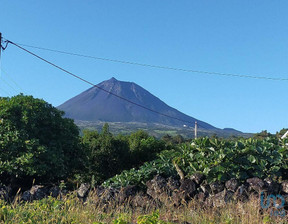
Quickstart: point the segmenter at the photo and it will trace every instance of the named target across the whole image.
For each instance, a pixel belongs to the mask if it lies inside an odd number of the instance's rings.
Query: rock
[[[96,186],[94,190],[94,193],[96,193],[96,196],[100,198],[105,191],[106,188],[100,185],[101,186]]]
[[[281,194],[281,196],[283,196],[285,200],[285,202],[284,207],[286,211],[288,208],[288,194]]]
[[[172,194],[172,204],[173,202],[174,206],[178,206],[182,204],[186,204],[189,200],[197,194],[197,191],[196,184],[193,180],[189,179],[186,179],[181,181],[181,184],[178,191],[174,191]]]
[[[196,188],[196,184],[193,180],[189,179],[185,179],[181,184],[179,189],[179,193],[182,194],[185,199],[187,199],[193,197],[197,192]]]
[[[234,192],[236,191],[239,186],[239,184],[238,180],[237,180],[234,178],[231,179],[225,182],[225,186],[227,190]]]
[[[287,194],[288,192],[288,181],[283,181],[281,184],[281,188],[282,192],[283,192]]]
[[[138,208],[138,207],[146,210],[146,209],[150,208],[154,206],[156,206],[156,202],[148,195],[141,191],[142,192],[138,192],[131,200],[131,204],[133,208]]]
[[[40,200],[48,196],[48,189],[41,185],[33,185],[30,190],[24,192],[21,198],[22,201],[27,201]]]
[[[220,207],[224,206],[233,199],[233,194],[235,194],[231,191],[229,191],[223,190],[223,191],[218,193],[214,195],[209,197],[208,200],[210,203],[211,204],[215,207]]]
[[[265,182],[261,179],[257,177],[252,177],[254,178],[250,178],[245,181],[249,184],[249,191],[253,191],[253,190],[259,193],[259,192],[264,191],[268,190],[267,189],[265,186]]]
[[[96,188],[96,195],[98,196],[99,200],[102,204],[107,204],[111,202],[115,202],[117,199],[118,194],[119,196],[119,189],[113,188],[105,188],[101,186]]]
[[[240,201],[244,202],[248,200],[248,186],[243,184],[239,186],[235,192],[233,196],[233,197],[236,201]]]
[[[154,199],[158,199],[164,196],[165,197],[169,196],[167,192],[168,188],[167,186],[167,182],[165,178],[159,175],[157,175],[151,180],[146,182],[147,190],[147,194],[151,196]]]
[[[200,192],[197,194],[196,194],[194,198],[199,202],[202,203],[200,202],[205,202],[205,201],[209,196],[209,194],[208,193]]]
[[[192,180],[198,185],[202,184],[203,180],[204,182],[205,177],[206,176],[198,172],[197,172],[193,174],[190,179]]]
[[[128,186],[121,188],[118,195],[117,196],[117,201],[119,201],[119,203],[122,203],[128,200],[132,197],[136,195],[137,191],[137,187],[135,186]]]
[[[274,194],[278,194],[280,190],[280,185],[272,180],[271,178],[265,178],[264,180],[265,186],[266,186],[269,193]],[[288,188],[287,189],[288,191]]]
[[[217,181],[212,183],[211,182],[210,186],[212,194],[216,194],[223,191],[224,189],[224,184],[220,183],[222,182]]]
[[[167,181],[167,189],[172,192],[175,191],[177,191],[179,189],[180,185],[180,181],[178,179],[171,177],[169,177]]]
[[[60,196],[61,198],[62,193],[61,195],[61,191],[59,187],[57,186],[53,186],[55,187],[51,187],[49,190],[48,195],[54,197],[52,198],[56,198]]]
[[[0,186],[0,200],[3,200],[8,201],[9,197],[9,192],[8,188],[4,186]]]
[[[86,198],[88,195],[90,188],[90,184],[87,183],[83,183],[83,185],[82,183],[77,191],[77,196],[80,198]]]
[[[212,192],[211,187],[210,189],[210,185],[206,184],[202,184],[201,186],[200,184],[200,189],[205,193],[211,194]]]

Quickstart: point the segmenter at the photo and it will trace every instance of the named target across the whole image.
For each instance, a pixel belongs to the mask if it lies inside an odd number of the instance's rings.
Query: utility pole
[[[4,41],[2,41],[3,37],[2,38],[2,34],[0,31],[0,60],[1,58],[1,51],[3,51],[7,48],[9,41],[8,40]],[[5,46],[1,44],[3,43],[7,44]]]
[[[1,56],[2,46],[2,33],[0,31],[0,58],[1,60]]]
[[[197,139],[197,127],[198,129],[197,125],[197,121],[195,121],[195,129],[194,127],[195,133],[195,139]]]

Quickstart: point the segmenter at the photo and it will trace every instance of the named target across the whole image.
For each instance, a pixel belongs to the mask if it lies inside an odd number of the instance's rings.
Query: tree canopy
[[[73,120],[62,117],[64,113],[43,100],[20,94],[10,98],[0,98],[0,179],[3,181],[11,181],[11,179],[24,178],[31,177],[46,182],[58,180],[72,175],[75,170],[79,168],[81,157],[81,151],[79,145],[79,131]]]

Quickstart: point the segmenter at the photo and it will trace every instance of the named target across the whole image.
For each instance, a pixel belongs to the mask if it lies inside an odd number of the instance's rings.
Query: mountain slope
[[[66,112],[66,117],[72,118],[76,120],[91,121],[122,122],[133,122],[152,123],[156,123],[173,126],[181,126],[186,125],[193,126],[196,119],[185,114],[169,106],[146,90],[135,83],[119,81],[112,77],[111,79],[100,83],[98,86],[106,90],[129,100],[133,102],[144,106],[148,108],[178,119],[188,121],[184,122],[164,116],[163,116],[132,104],[119,98],[96,87],[92,87],[62,104],[57,108]],[[198,120],[199,127],[206,129],[218,129],[209,124]]]

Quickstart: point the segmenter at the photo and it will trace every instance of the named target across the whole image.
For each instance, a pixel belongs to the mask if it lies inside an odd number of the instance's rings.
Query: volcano
[[[169,106],[151,93],[140,86],[132,82],[119,81],[113,77],[114,78],[104,81],[93,87],[92,87],[67,101],[57,108],[64,111],[66,117],[71,118],[75,120],[90,121],[117,122],[131,122],[154,123],[172,126],[193,126],[196,120],[200,127],[206,129],[218,129],[209,124],[189,116]]]
[[[144,129],[156,135],[155,130],[159,132],[168,131],[173,129],[177,129],[176,133],[191,136],[191,126],[193,129],[196,120],[199,128],[199,132],[203,136],[211,135],[215,134],[222,137],[238,136],[249,137],[251,134],[241,132],[231,128],[220,129],[181,112],[176,109],[171,107],[149,92],[140,86],[132,82],[119,81],[113,77],[110,79],[102,82],[90,88],[60,105],[58,109],[63,110],[66,117],[74,119],[76,124],[82,129],[88,128],[96,129],[100,129],[104,122],[108,122],[114,129],[116,133],[121,133],[128,132],[139,129]],[[188,135],[184,134],[188,132]]]

